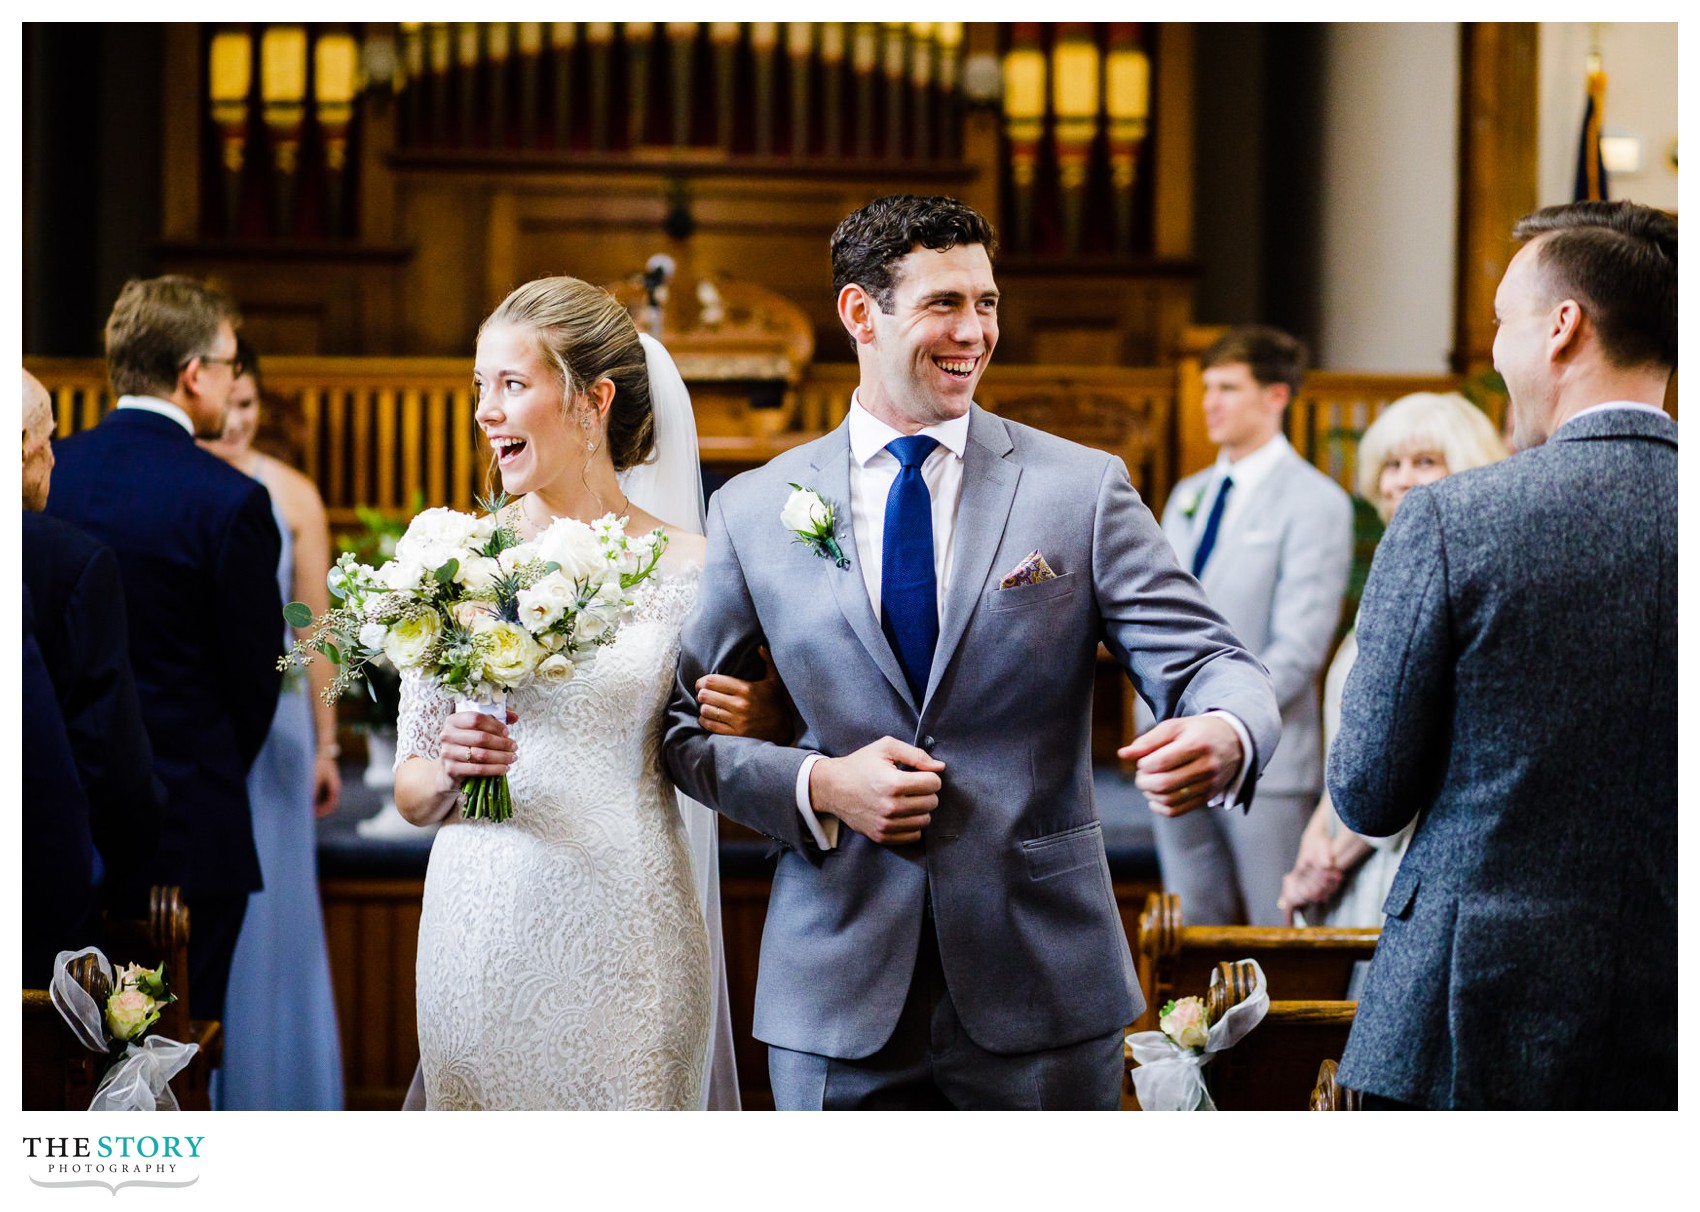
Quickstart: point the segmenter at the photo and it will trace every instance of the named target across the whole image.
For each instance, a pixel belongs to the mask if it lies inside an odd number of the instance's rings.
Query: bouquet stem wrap
[[[90,1105],[90,1111],[125,1111],[180,1110],[168,1081],[190,1063],[199,1046],[148,1035],[141,1043],[127,1043],[122,1058],[106,1072]],[[90,947],[74,952],[59,952],[49,997],[80,1042],[91,1051],[105,1054],[109,1050],[105,1019],[96,1001],[69,975],[68,964],[91,954],[109,983],[115,979],[111,964],[98,948]]]
[[[1131,1076],[1140,1105],[1144,1110],[1216,1110],[1202,1071],[1216,1053],[1233,1046],[1265,1017],[1269,1002],[1266,979],[1259,964],[1252,960],[1256,983],[1251,995],[1230,1009],[1208,1029],[1208,1042],[1200,1049],[1182,1047],[1160,1030],[1130,1034],[1126,1039],[1137,1065]],[[1220,983],[1220,973],[1212,972],[1211,987]]]
[[[476,776],[466,779],[462,785],[463,799],[462,818],[505,822],[512,817],[512,799],[506,774],[493,776]],[[457,702],[457,711],[472,711],[506,723],[506,708],[505,695],[501,695],[494,702],[484,703],[463,699]]]

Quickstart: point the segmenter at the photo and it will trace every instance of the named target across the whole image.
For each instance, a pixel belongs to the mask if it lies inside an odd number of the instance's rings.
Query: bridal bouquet
[[[503,499],[479,503],[489,514],[481,517],[438,507],[419,513],[396,544],[394,558],[373,569],[345,551],[331,570],[327,584],[338,604],[316,621],[303,603],[290,603],[283,612],[293,627],[314,630],[280,661],[283,666],[304,665],[320,653],[338,667],[325,699],[332,703],[362,676],[368,663],[382,654],[399,671],[411,670],[462,700],[459,707],[502,717],[507,694],[535,680],[563,683],[616,636],[635,602],[630,591],[653,574],[667,542],[663,530],[628,537],[623,520],[609,513],[591,524],[561,517],[531,541],[521,542],[515,529],[499,520]],[[463,817],[499,821],[511,817],[511,799],[506,776],[477,776],[464,783]]]

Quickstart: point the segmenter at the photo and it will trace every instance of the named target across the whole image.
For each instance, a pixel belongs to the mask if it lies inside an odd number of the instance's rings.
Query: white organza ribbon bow
[[[179,1105],[168,1084],[170,1079],[187,1066],[199,1047],[150,1035],[141,1044],[127,1043],[123,1058],[105,1074],[88,1109],[92,1111],[179,1110]],[[109,1051],[102,1007],[68,974],[69,963],[91,954],[109,983],[115,980],[111,964],[98,948],[90,947],[74,952],[60,952],[56,958],[54,977],[49,992],[53,1003],[85,1049],[103,1054]]]
[[[1131,1076],[1140,1105],[1144,1110],[1215,1110],[1202,1073],[1214,1054],[1233,1046],[1264,1018],[1269,1004],[1265,975],[1255,960],[1249,960],[1255,977],[1254,991],[1209,1028],[1207,1042],[1200,1051],[1180,1046],[1160,1030],[1135,1033],[1127,1037],[1129,1048],[1138,1065]],[[1220,972],[1212,972],[1211,988],[1220,984]]]

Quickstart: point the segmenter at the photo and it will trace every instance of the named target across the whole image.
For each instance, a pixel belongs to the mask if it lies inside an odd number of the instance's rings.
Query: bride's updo
[[[648,459],[654,447],[653,415],[644,349],[631,316],[607,291],[571,276],[554,276],[531,281],[512,291],[481,325],[480,334],[491,326],[510,326],[530,331],[560,374],[567,401],[587,393],[602,378],[611,381],[616,389],[608,411],[606,441],[615,471],[623,471]]]

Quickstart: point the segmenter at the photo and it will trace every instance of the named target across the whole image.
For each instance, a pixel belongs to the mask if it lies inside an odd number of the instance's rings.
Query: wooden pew
[[[183,1110],[211,1110],[209,1077],[222,1059],[222,1027],[218,1021],[191,1020],[189,1009],[188,968],[189,912],[176,885],[151,888],[146,918],[123,918],[108,914],[104,920],[107,956],[116,969],[133,962],[152,967],[165,963],[167,985],[177,1000],[165,1007],[149,1033],[180,1042],[194,1042],[200,1046],[192,1061],[171,1080],[171,1088]],[[24,1109],[63,1109],[86,1110],[107,1067],[107,1057],[84,1049],[53,1005],[47,990],[23,991]],[[102,1007],[112,990],[90,955],[76,962],[71,974]]]
[[[1254,958],[1264,969],[1273,998],[1328,1001],[1344,998],[1355,962],[1371,958],[1381,931],[1375,928],[1183,926],[1180,897],[1173,893],[1152,893],[1146,900],[1133,943],[1136,972],[1148,1006],[1131,1030],[1157,1030],[1161,1006],[1169,1000],[1188,995],[1202,995],[1217,964]]]
[[[1362,1109],[1360,1092],[1340,1084],[1337,1076],[1338,1062],[1332,1059],[1326,1059],[1321,1062],[1315,1085],[1312,1091],[1309,1107],[1313,1111],[1356,1111]]]
[[[47,989],[22,989],[21,1056],[22,1110],[87,1110],[106,1068],[106,1058],[85,1048],[53,1005]],[[111,990],[92,956],[86,956],[72,964],[72,977],[101,1005]]]
[[[1313,1106],[1320,1062],[1342,1054],[1355,1014],[1356,1002],[1330,999],[1271,1000],[1263,1020],[1232,1047],[1216,1054],[1203,1072],[1218,1110],[1302,1110]],[[1212,1023],[1250,994],[1254,981],[1251,963],[1242,961],[1217,964],[1224,979],[1205,994]],[[1124,1086],[1123,1109],[1139,1109],[1133,1090],[1131,1053],[1123,1051],[1128,1068]],[[1272,979],[1269,991],[1279,992]]]

